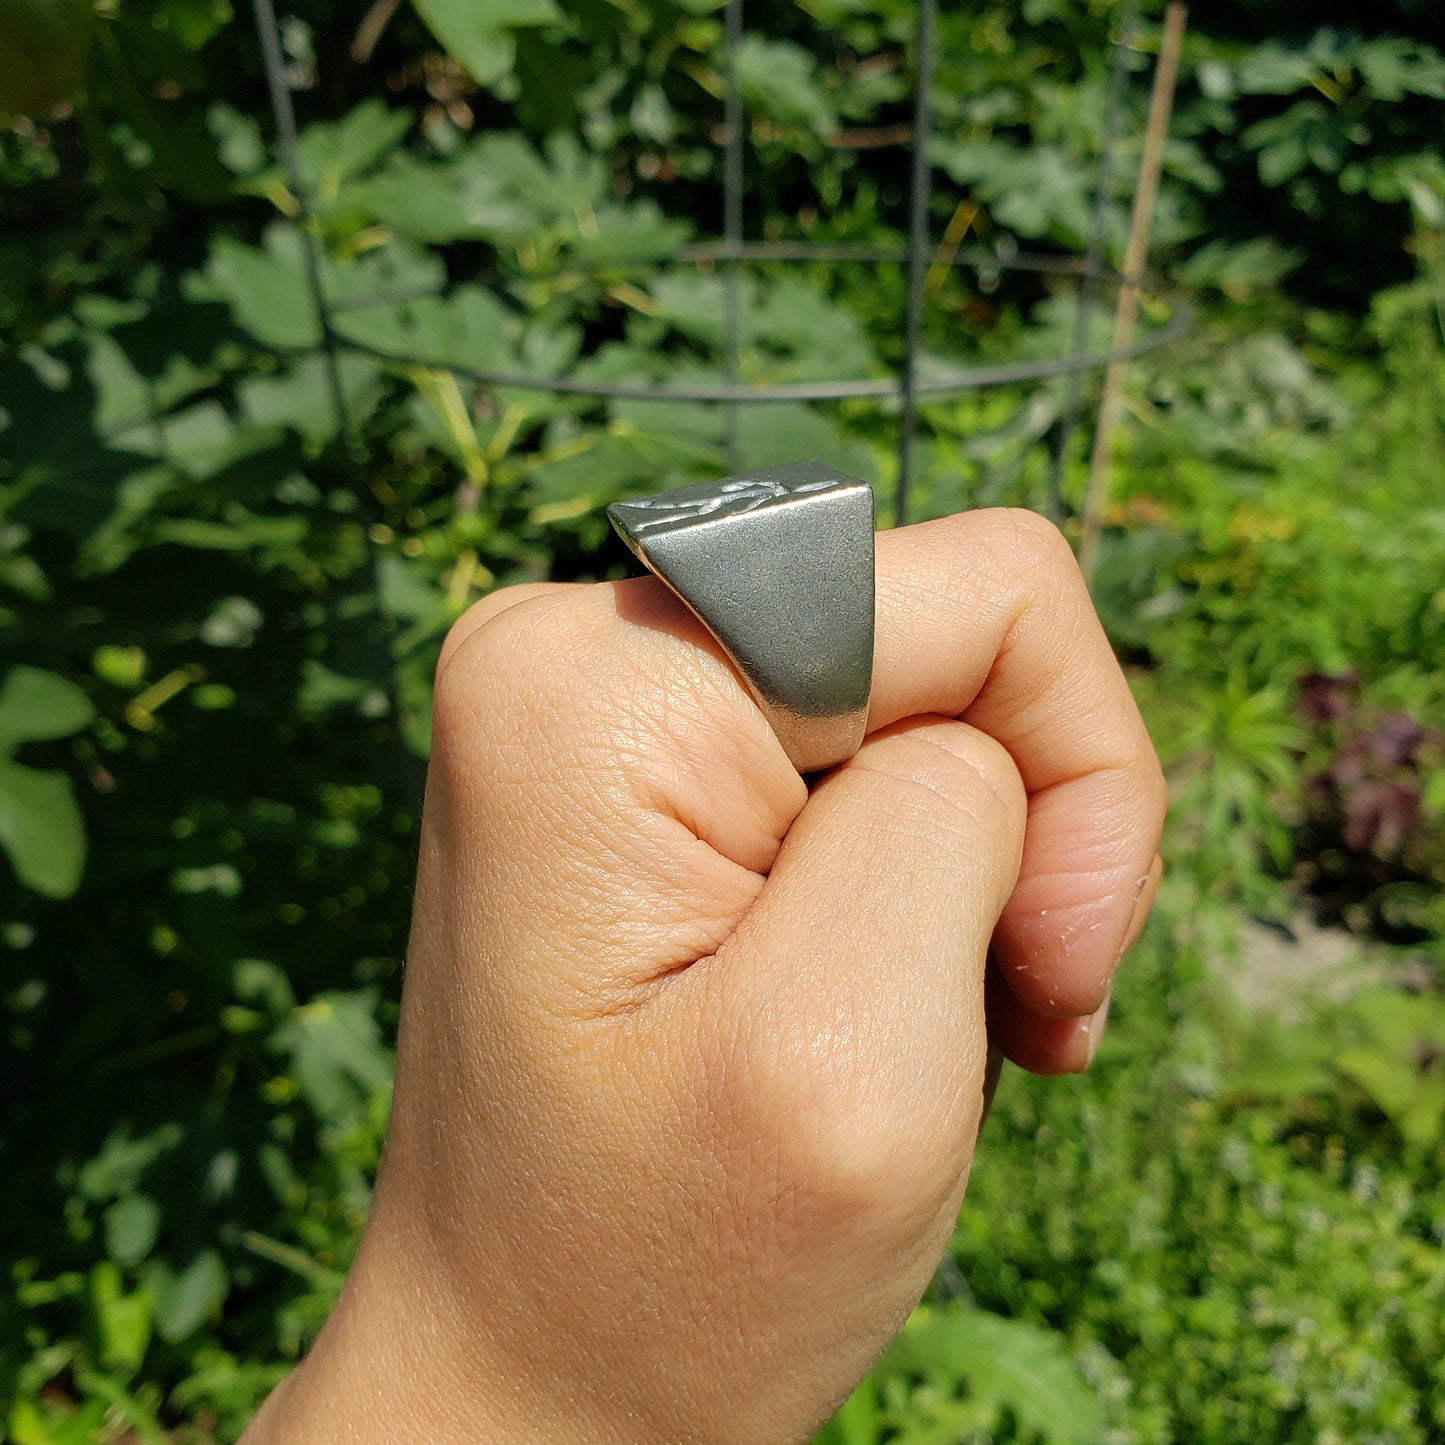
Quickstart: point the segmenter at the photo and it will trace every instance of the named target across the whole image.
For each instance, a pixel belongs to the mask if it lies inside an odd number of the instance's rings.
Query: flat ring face
[[[874,511],[872,490],[865,483],[815,462],[799,462],[613,504],[607,515],[628,546],[705,624],[728,654],[799,772],[831,767],[856,752],[865,734],[872,671],[874,630]]]

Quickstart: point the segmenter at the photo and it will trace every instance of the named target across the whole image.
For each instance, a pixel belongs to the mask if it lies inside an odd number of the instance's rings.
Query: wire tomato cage
[[[1122,346],[1101,350],[1088,347],[1090,313],[1100,289],[1136,287],[1143,277],[1126,275],[1104,259],[1107,206],[1126,88],[1127,58],[1138,16],[1138,0],[1125,0],[1113,54],[1099,150],[1087,247],[1082,255],[1030,252],[1005,243],[991,247],[951,247],[933,238],[929,217],[932,192],[937,0],[918,0],[913,45],[915,74],[909,140],[908,226],[904,246],[881,246],[747,240],[743,230],[747,116],[738,61],[745,37],[744,0],[725,0],[722,232],[719,239],[678,248],[668,260],[713,269],[722,274],[721,327],[723,378],[720,382],[631,382],[452,365],[448,369],[483,386],[609,400],[711,404],[722,408],[724,455],[731,471],[738,467],[740,407],[767,403],[869,400],[898,410],[893,523],[907,522],[921,403],[972,391],[1063,379],[1065,388],[1053,437],[1049,505],[1056,522],[1063,513],[1063,465],[1079,423],[1085,375],[1167,347],[1188,333],[1193,317],[1187,303],[1175,299],[1167,322]],[[900,265],[906,269],[902,362],[892,375],[766,383],[747,383],[741,376],[741,342],[745,318],[741,273],[752,264],[821,261],[850,265]],[[922,375],[919,366],[928,274],[939,266],[970,268],[984,278],[1019,271],[1074,281],[1075,301],[1069,344],[1057,357],[951,366],[943,375]],[[333,404],[344,427],[345,413],[332,319],[337,313],[396,303],[394,294],[328,299],[274,0],[253,0],[280,156],[305,240],[305,282],[320,324]],[[427,363],[347,337],[344,344],[393,361]]]

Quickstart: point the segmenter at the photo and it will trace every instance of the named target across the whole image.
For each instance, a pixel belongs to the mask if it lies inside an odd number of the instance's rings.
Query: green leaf
[[[309,125],[299,139],[299,148],[304,172],[314,190],[324,199],[335,193],[343,182],[370,169],[394,149],[406,134],[414,119],[410,112],[390,109],[381,100],[372,98],[351,109],[339,122]]]
[[[564,18],[554,0],[415,0],[415,8],[439,42],[481,87],[490,87],[511,69],[515,52],[509,29],[551,24]]]
[[[128,1194],[110,1205],[102,1218],[107,1251],[111,1258],[122,1265],[136,1265],[149,1254],[157,1239],[160,1223],[160,1210],[154,1200],[144,1194]]]
[[[86,340],[89,351],[85,372],[97,394],[92,419],[95,432],[108,440],[158,417],[191,394],[216,382],[217,374],[180,354],[169,355],[158,371],[142,373],[113,332],[89,330]],[[196,311],[172,317],[177,325],[195,325]]]
[[[1304,49],[1268,43],[1253,48],[1238,69],[1236,79],[1239,91],[1244,94],[1273,94],[1286,95],[1309,86],[1316,65]]]
[[[383,171],[353,191],[352,196],[371,215],[401,235],[435,244],[475,238],[510,245],[537,231],[543,218],[535,204],[515,191],[504,176],[498,174],[481,147],[472,147],[454,160],[441,164],[426,163],[410,156],[398,156]]]
[[[1217,239],[1205,243],[1177,270],[1176,281],[1187,289],[1214,286],[1233,296],[1241,292],[1273,287],[1286,275],[1297,267],[1303,258],[1301,251],[1284,248],[1271,238],[1259,237],[1242,243],[1232,243]]]
[[[876,473],[873,458],[864,446],[843,436],[834,422],[822,412],[800,403],[766,404],[739,408],[739,465],[741,470],[765,467],[804,457],[822,462],[869,481]]]
[[[327,668],[316,659],[309,658],[302,661],[300,670],[301,682],[296,698],[297,706],[304,715],[322,715],[340,707],[354,707],[363,717],[383,717],[390,709],[390,703],[384,691],[371,679],[343,676]]]
[[[308,524],[304,516],[259,517],[235,508],[233,525],[183,518],[158,524],[155,529],[156,540],[194,549],[242,552],[253,548],[286,551],[300,544],[307,534]]]
[[[505,175],[513,195],[529,200],[551,219],[575,218],[598,206],[610,192],[610,173],[605,159],[587,152],[575,137],[563,134],[549,137],[541,155],[520,134],[506,133],[483,138],[478,144],[487,164],[500,177]]]
[[[85,834],[83,820],[68,777],[58,771],[42,771],[24,767],[7,758],[0,758],[0,841],[20,882],[44,896],[56,899],[69,898],[79,885],[85,858]]]
[[[205,893],[214,893],[221,897],[230,898],[237,897],[243,890],[243,883],[240,875],[232,865],[225,863],[218,863],[205,867],[173,869],[169,880],[173,890],[179,894],[192,896]]]
[[[436,585],[433,574],[418,560],[414,561],[389,550],[378,557],[376,565],[377,599],[382,611],[397,620],[413,621],[445,611],[445,600]]]
[[[200,204],[215,204],[230,194],[231,176],[216,156],[215,147],[199,116],[178,120],[140,73],[146,59],[144,52],[154,44],[158,27],[146,25],[146,17],[130,6],[111,12],[96,33],[96,74],[91,89],[108,95],[148,150],[143,163],[153,167],[167,185]],[[184,49],[171,45],[169,54],[153,56],[165,78],[174,79],[186,70]],[[200,67],[191,68],[199,83]]]
[[[225,1267],[218,1253],[211,1248],[198,1253],[181,1273],[173,1273],[168,1266],[158,1261],[145,1272],[145,1278],[154,1295],[156,1331],[164,1341],[175,1343],[189,1336],[218,1312],[229,1293],[229,1281]]]
[[[218,401],[206,400],[141,426],[116,438],[117,442],[136,454],[165,460],[192,480],[201,481],[213,477],[237,461],[273,444],[278,437],[258,427],[239,427]]]
[[[536,236],[547,226],[564,224],[571,230],[600,203],[607,190],[607,167],[567,136],[552,137],[543,157],[521,135],[505,132],[481,136],[445,163],[430,163],[405,155],[395,157],[381,172],[348,190],[348,199],[400,235],[435,243],[473,238],[507,246]]]
[[[233,10],[229,0],[165,0],[164,4],[157,7],[153,15],[153,24],[158,31],[170,35],[185,49],[191,51],[199,50],[233,18]]]
[[[685,222],[667,218],[653,201],[643,200],[624,205],[608,205],[597,209],[593,226],[573,239],[568,252],[576,264],[597,269],[669,259],[688,238],[691,229]]]
[[[238,397],[244,416],[256,428],[288,426],[308,441],[319,444],[334,438],[339,432],[330,360],[323,354],[313,354],[302,357],[276,375],[251,377],[238,386]],[[335,357],[335,373],[346,421],[353,426],[372,413],[380,397],[381,367],[373,357],[344,350]]]
[[[881,1445],[883,1424],[875,1378],[870,1372],[862,1381],[850,1397],[818,1435],[814,1437],[813,1445]]]
[[[132,1293],[125,1292],[119,1267],[112,1260],[98,1263],[90,1273],[90,1303],[103,1363],[130,1374],[138,1368],[150,1343],[155,1306],[151,1292],[143,1286]]]
[[[17,666],[10,670],[0,688],[0,754],[8,755],[19,745],[26,742],[57,739],[72,735],[88,725],[94,715],[94,708],[86,695],[77,685],[54,673],[26,666]]]
[[[1412,94],[1445,99],[1445,57],[1429,46],[1417,44],[1402,36],[1385,35],[1371,40],[1359,46],[1356,62],[1361,75],[1375,99],[1385,101],[1399,101]]]
[[[82,1411],[59,1410],[53,1402],[40,1402],[22,1397],[16,1399],[5,1421],[7,1432],[5,1438],[14,1445],[88,1445],[99,1436],[104,1425],[105,1405],[100,1401],[88,1402]]]
[[[263,345],[289,350],[312,350],[321,344],[322,336],[308,278],[304,238],[293,226],[275,225],[267,230],[260,249],[223,237],[213,243],[207,264],[202,274],[188,278],[192,299],[220,299],[229,306],[236,324]],[[376,295],[402,291],[409,295],[439,290],[446,279],[443,260],[405,241],[395,240],[348,263],[322,258],[321,281],[327,304],[341,308],[335,318],[336,329],[372,313],[370,303]]]
[[[1098,1404],[1070,1357],[1065,1339],[1056,1333],[1022,1321],[1007,1319],[983,1312],[937,1312],[926,1307],[916,1311],[882,1361],[881,1370],[901,1371],[934,1382],[965,1386],[970,1402],[1010,1410],[1026,1438],[1036,1435],[1049,1445],[1090,1445],[1097,1439],[1100,1422]]]
[[[239,175],[251,175],[262,168],[266,161],[266,150],[258,120],[223,101],[215,101],[206,112],[207,127],[216,143],[218,157],[227,169]]]
[[[1089,231],[1091,206],[1090,173],[1070,152],[1058,145],[1038,143],[1023,147],[995,138],[956,140],[942,136],[933,143],[934,160],[957,182],[966,186],[991,209],[996,223],[1024,236],[1057,240],[1081,247]]]
[[[298,1008],[272,1035],[272,1046],[290,1056],[290,1067],[303,1096],[320,1119],[333,1122],[349,1117],[363,1107],[371,1094],[391,1081],[392,1063],[391,1052],[382,1045],[375,1015],[377,991],[370,989],[347,993],[327,993]]]
[[[1336,1082],[1332,1067],[1337,1045],[1333,1037],[1316,1026],[1288,1026],[1272,1021],[1269,1025],[1254,1028],[1241,1043],[1239,1060],[1229,1079],[1229,1093],[1233,1096],[1290,1099],[1329,1090]]]
[[[76,1183],[81,1197],[96,1202],[122,1196],[133,1189],[146,1170],[181,1141],[184,1133],[178,1124],[167,1124],[135,1139],[131,1138],[125,1126],[111,1132],[98,1152],[81,1167]]]
[[[1338,168],[1328,163],[1338,143],[1333,117],[1319,101],[1309,100],[1297,103],[1281,115],[1269,117],[1248,128],[1241,138],[1244,146],[1258,151],[1257,164],[1261,180],[1268,186],[1280,186],[1311,165],[1323,160],[1327,162],[1323,169]]]
[[[294,995],[285,973],[272,961],[248,957],[237,961],[233,968],[233,985],[236,996],[245,1001],[261,1005],[274,1014],[288,1012],[295,1007]]]
[[[0,111],[41,121],[82,86],[87,72],[94,13],[90,0],[6,0],[0,7]]]
[[[352,342],[398,358],[462,370],[505,368],[514,360],[510,338],[519,327],[515,316],[492,293],[474,285],[464,285],[445,298],[425,296],[405,303],[345,312],[336,317],[336,330]]]
[[[1339,1071],[1364,1091],[1397,1128],[1408,1143],[1426,1146],[1439,1137],[1445,1117],[1445,1079],[1428,1079],[1410,1061],[1367,1047],[1345,1050],[1336,1061]]]
[[[593,446],[552,458],[545,453],[528,474],[529,500],[540,509],[534,514],[540,521],[580,515],[631,491],[654,490],[660,485],[683,481],[700,460],[708,463],[704,470],[715,470],[721,459],[712,451],[661,431],[649,432],[630,426],[620,426],[614,431],[598,436]]]
[[[807,51],[789,41],[765,39],[755,34],[747,34],[737,55],[737,74],[744,97],[752,109],[774,121],[804,126],[815,135],[827,135],[837,130],[838,120],[836,110],[818,82],[814,60]]]
[[[1402,1055],[1423,1051],[1431,1053],[1445,1052],[1445,1002],[1432,994],[1413,994],[1396,988],[1375,987],[1360,990],[1349,1002],[1349,1013],[1365,1026],[1374,1041],[1387,1050]]]
[[[310,349],[321,344],[321,329],[304,271],[303,239],[296,230],[275,225],[267,231],[262,249],[248,246],[223,235],[214,241],[204,275],[214,292],[229,305],[237,325],[263,343],[283,348]]]

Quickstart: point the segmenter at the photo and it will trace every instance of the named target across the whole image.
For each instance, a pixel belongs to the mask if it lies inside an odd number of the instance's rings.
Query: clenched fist
[[[878,535],[876,653],[868,738],[857,755],[809,785],[795,772],[715,640],[658,581],[514,587],[483,600],[456,625],[442,655],[390,1135],[364,1240],[341,1300],[308,1359],[271,1397],[246,1438],[250,1442],[719,1442],[760,1445],[805,1441],[850,1392],[918,1300],[954,1226],[983,1110],[991,1045],[1026,1068],[1050,1074],[1086,1068],[1104,1024],[1115,967],[1142,925],[1157,879],[1164,791],[1154,753],[1065,542],[1030,513],[972,513]]]

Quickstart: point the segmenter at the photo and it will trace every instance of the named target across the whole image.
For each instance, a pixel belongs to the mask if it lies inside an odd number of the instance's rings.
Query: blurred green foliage
[[[326,1317],[363,1223],[384,1127],[436,649],[449,622],[487,589],[526,578],[619,576],[625,564],[599,516],[606,501],[722,470],[723,417],[707,405],[592,400],[479,383],[477,371],[681,385],[721,379],[721,276],[678,252],[721,229],[722,20],[715,1],[418,0],[415,12],[306,1],[281,16],[310,220],[273,149],[258,42],[227,0],[0,0],[0,852],[0,1131],[10,1202],[0,1216],[0,1419],[18,1443],[231,1439]],[[1445,1437],[1441,1345],[1442,1154],[1445,639],[1445,159],[1445,21],[1411,0],[1311,12],[1274,1],[1200,8],[1189,38],[1157,223],[1151,321],[1184,289],[1202,316],[1191,340],[1137,369],[1096,596],[1172,771],[1171,884],[1089,1080],[1005,1083],[947,1271],[897,1344],[824,1435],[830,1442],[1438,1440]],[[1019,246],[1069,254],[1084,244],[1118,6],[1106,0],[1027,0],[948,8],[940,18],[935,224],[985,257],[930,277],[927,367],[1057,354],[1073,328],[1072,287],[1004,265]],[[738,72],[749,106],[747,228],[764,239],[898,243],[914,10],[902,0],[810,0],[751,10]],[[756,383],[883,374],[899,359],[900,269],[806,262],[747,271],[741,374]],[[1287,920],[1313,894],[1336,920],[1413,945],[1412,990],[1384,985],[1292,1026],[1238,1016],[1219,985],[1240,908]],[[1061,390],[999,389],[927,406],[915,510],[1044,502]],[[813,455],[889,487],[893,417],[853,402],[742,408],[742,466]],[[1146,5],[1104,220],[1112,255],[1122,238],[1159,16]],[[1066,500],[1082,492],[1083,437],[1066,458]]]

